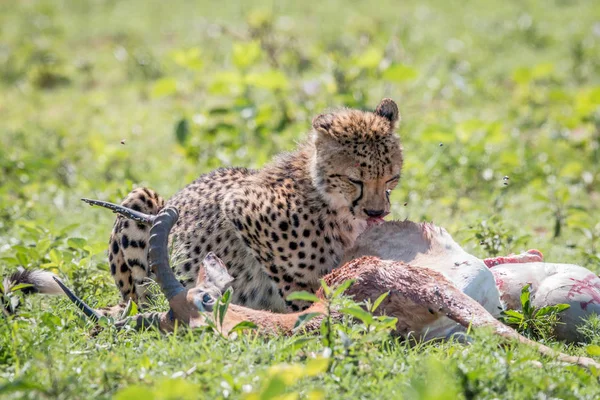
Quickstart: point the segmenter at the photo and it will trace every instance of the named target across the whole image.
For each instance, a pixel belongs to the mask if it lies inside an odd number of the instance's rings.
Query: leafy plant
[[[550,306],[536,307],[531,304],[531,285],[527,284],[522,288],[520,298],[521,306],[521,310],[506,310],[502,312],[501,320],[508,325],[512,326],[520,332],[527,336],[534,338],[540,338],[546,340],[552,338],[553,331],[555,327],[559,322],[559,313],[571,307],[567,304],[558,304]]]
[[[519,235],[514,233],[515,228],[509,229],[500,221],[498,217],[494,216],[486,220],[480,221],[478,225],[469,228],[469,231],[473,233],[474,237],[478,242],[482,249],[484,254],[494,257],[500,254],[509,253],[516,247],[525,245],[529,239],[529,235]]]
[[[9,280],[8,276],[0,284],[0,301],[2,306],[3,316],[8,317],[14,313],[18,307],[21,300],[20,296],[20,292],[25,289],[32,287],[34,285],[22,283],[20,284],[15,284]]]

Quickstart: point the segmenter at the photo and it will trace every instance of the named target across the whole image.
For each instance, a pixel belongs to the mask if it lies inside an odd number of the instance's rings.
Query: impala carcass
[[[366,255],[408,263],[413,266],[430,268],[441,273],[455,284],[457,288],[478,302],[489,312],[497,318],[504,309],[521,310],[520,298],[521,290],[525,285],[530,284],[532,305],[539,307],[566,303],[571,307],[559,314],[560,323],[555,328],[555,338],[568,341],[575,341],[583,339],[576,328],[591,314],[600,314],[600,279],[590,271],[577,265],[549,263],[542,262],[542,254],[536,250],[530,250],[522,254],[504,257],[480,259],[468,253],[443,229],[430,224],[419,224],[408,221],[401,222],[387,222],[369,229],[359,237],[354,248],[345,255],[345,261]],[[465,328],[447,318],[441,318],[427,327],[424,336],[429,339],[448,336]]]
[[[454,284],[439,272],[429,268],[367,256],[352,260],[324,277],[325,283],[334,288],[350,278],[356,281],[344,292],[358,301],[375,301],[382,293],[390,292],[376,312],[397,318],[396,333],[402,335],[427,332],[428,327],[444,317],[463,327],[481,328],[487,327],[504,339],[517,341],[534,347],[542,354],[586,367],[600,367],[594,360],[584,357],[576,357],[557,352],[543,345],[525,338],[512,329],[504,325],[477,302],[456,288]],[[177,322],[193,327],[206,325],[213,316],[212,309],[218,296],[231,284],[232,278],[218,258],[211,254],[206,258],[199,273],[196,288],[186,290],[176,278],[169,265],[167,245],[169,231],[177,219],[177,210],[167,208],[154,218],[150,234],[149,261],[161,289],[169,301],[170,312],[143,314],[120,321],[118,325],[133,323],[138,327],[152,325],[164,331],[171,331]],[[241,321],[250,321],[257,325],[260,332],[272,334],[291,334],[295,323],[301,315],[308,313],[322,313],[326,308],[326,301],[322,293],[318,292],[319,301],[303,312],[291,314],[279,314],[253,309],[231,304],[220,328],[225,335]],[[102,317],[78,298],[55,277],[56,282],[84,313],[94,320]],[[304,328],[309,331],[318,329],[320,321],[318,316],[307,323]],[[418,226],[425,227],[421,234],[430,229],[428,225],[415,225],[415,232]],[[340,318],[335,311],[332,317]]]

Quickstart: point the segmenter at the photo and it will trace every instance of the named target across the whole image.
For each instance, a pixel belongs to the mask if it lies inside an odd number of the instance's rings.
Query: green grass
[[[148,185],[167,198],[202,173],[223,165],[259,167],[277,153],[291,149],[309,129],[311,118],[331,106],[373,108],[382,97],[391,97],[400,105],[406,162],[400,186],[392,196],[394,218],[432,221],[446,228],[468,251],[480,256],[539,248],[550,261],[576,263],[600,271],[600,7],[587,0],[511,1],[378,1],[262,2],[112,1],[40,1],[0,2],[0,273],[4,275],[18,266],[54,269],[92,305],[103,306],[119,300],[107,267],[105,249],[113,218],[109,212],[87,207],[78,199],[88,197],[119,201],[133,186]],[[17,317],[0,322],[0,398],[103,398],[125,390],[122,398],[141,398],[148,389],[158,398],[238,397],[264,389],[307,398],[506,398],[597,398],[600,388],[595,375],[542,358],[522,346],[501,348],[490,334],[478,333],[474,345],[444,344],[409,347],[383,335],[363,335],[348,327],[350,348],[336,335],[333,364],[326,372],[312,360],[325,349],[319,338],[302,347],[292,344],[303,337],[265,339],[248,336],[227,340],[208,333],[181,332],[176,335],[105,331],[96,336],[65,299],[28,298]],[[572,354],[585,354],[585,347],[551,344]],[[590,340],[600,342],[599,331]]]

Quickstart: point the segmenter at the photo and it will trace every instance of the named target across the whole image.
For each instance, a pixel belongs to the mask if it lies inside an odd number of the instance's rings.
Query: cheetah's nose
[[[385,216],[389,213],[384,210],[370,210],[364,209],[365,214],[369,217],[372,218],[381,218]]]

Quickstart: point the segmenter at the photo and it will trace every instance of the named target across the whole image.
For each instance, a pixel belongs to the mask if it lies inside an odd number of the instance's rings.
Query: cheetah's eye
[[[353,179],[349,177],[348,176],[348,180],[352,183],[356,185],[362,186],[363,184],[363,182],[359,180]]]

